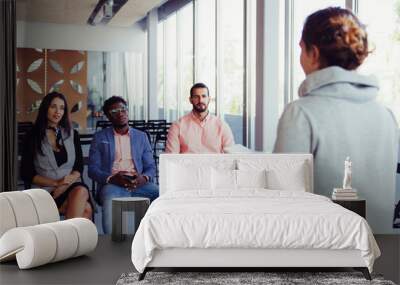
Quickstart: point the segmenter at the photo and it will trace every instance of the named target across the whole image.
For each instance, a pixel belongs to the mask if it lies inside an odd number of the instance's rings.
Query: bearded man
[[[189,100],[193,107],[192,111],[179,119],[171,125],[168,134],[166,148],[166,153],[223,153],[224,149],[234,144],[234,140],[232,132],[228,125],[223,121],[209,112],[208,107],[210,102],[209,89],[204,83],[196,83],[191,87]]]

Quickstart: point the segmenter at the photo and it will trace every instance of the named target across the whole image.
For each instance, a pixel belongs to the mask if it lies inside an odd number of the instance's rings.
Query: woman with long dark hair
[[[92,206],[89,191],[87,187],[84,183],[80,182],[83,169],[83,159],[78,132],[71,129],[71,124],[69,118],[67,102],[63,94],[55,92],[51,92],[44,97],[39,108],[38,115],[32,131],[27,134],[22,155],[21,168],[21,176],[26,184],[30,184],[34,187],[43,188],[50,192],[54,199],[61,214],[65,215],[66,218],[83,217],[91,219],[92,215]]]
[[[299,88],[299,99],[287,105],[279,121],[275,152],[282,152],[312,153],[314,157],[314,192],[331,197],[333,187],[341,187],[343,176],[343,166],[345,159],[349,156],[352,162],[352,186],[358,190],[359,195],[367,200],[367,219],[375,233],[392,233],[392,224],[395,184],[395,176],[397,163],[398,129],[396,121],[392,113],[377,101],[379,85],[375,77],[363,75],[357,72],[357,68],[362,64],[369,54],[367,33],[364,26],[351,11],[337,7],[330,7],[316,12],[307,17],[304,25],[300,42],[301,53],[300,62],[306,76]]]

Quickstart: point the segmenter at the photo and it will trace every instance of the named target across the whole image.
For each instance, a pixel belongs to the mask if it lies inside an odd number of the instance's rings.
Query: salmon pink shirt
[[[121,135],[114,130],[115,150],[115,158],[113,164],[112,171],[112,175],[120,171],[126,171],[133,175],[136,171],[133,161],[131,152],[130,131],[130,127],[129,130],[126,134]]]
[[[191,112],[172,124],[168,132],[166,148],[166,153],[223,153],[224,148],[234,144],[234,140],[232,132],[228,125],[218,117],[208,114],[202,121]]]

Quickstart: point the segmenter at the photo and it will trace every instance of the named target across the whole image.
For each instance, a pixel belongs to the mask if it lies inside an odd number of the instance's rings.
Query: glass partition
[[[71,118],[74,127],[83,130],[94,128],[97,120],[107,119],[103,116],[102,107],[104,100],[114,95],[122,96],[128,103],[130,120],[144,119],[145,91],[143,55],[138,53],[128,52],[109,52],[37,49],[25,48],[17,48],[17,84],[16,88],[17,98],[17,122],[34,122],[42,99],[48,92],[57,91],[66,96],[70,110]]]

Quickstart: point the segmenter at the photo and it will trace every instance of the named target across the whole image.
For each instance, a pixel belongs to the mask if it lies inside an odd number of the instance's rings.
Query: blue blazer
[[[91,143],[89,154],[88,174],[91,179],[96,181],[99,185],[98,190],[106,183],[106,179],[111,175],[112,168],[115,157],[115,144],[113,128],[111,126],[96,133],[95,134]],[[131,152],[136,171],[141,174],[149,176],[151,181],[156,172],[156,168],[152,150],[146,133],[130,127]]]

